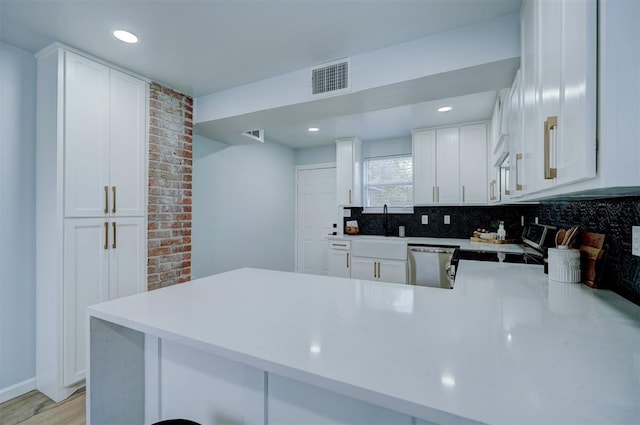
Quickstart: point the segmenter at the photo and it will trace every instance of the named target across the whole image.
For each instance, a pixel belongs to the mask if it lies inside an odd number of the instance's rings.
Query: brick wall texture
[[[148,289],[151,290],[191,280],[191,236],[192,214],[192,145],[193,123],[193,99],[187,96],[152,82],[150,89],[149,112],[149,160],[148,205]]]

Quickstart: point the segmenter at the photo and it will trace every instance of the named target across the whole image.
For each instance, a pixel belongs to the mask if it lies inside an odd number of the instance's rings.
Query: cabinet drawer
[[[346,241],[330,240],[329,243],[329,247],[330,249],[343,250],[350,250],[351,246],[351,241]]]

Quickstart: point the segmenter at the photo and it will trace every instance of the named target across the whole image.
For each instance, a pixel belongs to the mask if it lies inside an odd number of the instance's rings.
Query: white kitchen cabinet
[[[361,141],[354,138],[336,140],[336,177],[337,189],[336,194],[338,206],[362,206],[362,169],[361,146]]]
[[[330,276],[351,278],[351,264],[350,245],[350,241],[341,241],[329,240],[328,267],[328,275]]]
[[[460,173],[461,195],[461,203],[466,205],[471,204],[476,204],[487,205],[487,188],[486,184],[487,178],[487,127],[485,123],[460,126],[459,136],[460,144]]]
[[[110,231],[107,222],[99,218],[91,219],[66,219],[64,225],[64,249],[63,254],[65,283],[63,290],[64,307],[63,311],[64,365],[63,370],[65,387],[84,379],[86,367],[85,353],[86,349],[86,307],[95,304],[108,300],[109,284],[109,250],[107,246],[106,234]]]
[[[414,182],[414,205],[447,204],[460,204],[459,145],[459,127],[424,130],[417,130],[413,132]]]
[[[523,149],[522,116],[522,97],[521,74],[520,70],[516,74],[510,92],[510,98],[509,105],[510,109],[509,118],[509,167],[507,180],[508,184],[505,188],[505,193],[508,198],[517,198],[522,196],[523,188],[522,181],[524,173],[523,170],[524,164],[523,157],[524,147]]]
[[[38,389],[55,401],[61,401],[84,384],[86,361],[86,307],[92,304],[144,291],[146,287],[146,182],[147,83],[79,52],[55,44],[38,53],[36,176],[36,337],[36,380]]]
[[[522,19],[522,67],[524,134],[523,164],[525,169],[524,192],[536,192],[595,177],[596,173],[596,51],[597,45],[596,0],[578,1],[565,0],[561,1],[524,1]],[[528,172],[529,165],[534,166],[532,174]]]
[[[498,91],[491,120],[490,139],[491,140],[489,152],[495,154],[496,154],[503,148],[505,140],[509,135],[509,114],[510,110],[509,103],[509,87]]]
[[[74,53],[65,52],[64,61],[66,76],[64,88],[65,101],[64,106],[65,149],[64,153],[65,217],[99,217],[107,213],[124,216],[137,216],[144,215],[145,178],[146,90],[145,82]]]
[[[379,259],[364,257],[352,257],[351,272],[351,278],[358,279],[373,280],[386,282],[407,284],[407,262],[400,260]]]
[[[64,220],[64,248],[63,255],[65,283],[63,288],[64,308],[63,330],[64,345],[64,385],[71,385],[85,378],[86,366],[86,307],[94,304],[144,291],[144,280],[146,263],[145,222],[143,217],[113,219],[111,222],[100,218],[70,218]]]

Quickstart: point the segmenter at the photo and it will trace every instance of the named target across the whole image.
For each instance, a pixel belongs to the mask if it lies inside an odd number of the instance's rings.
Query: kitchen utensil
[[[566,234],[566,230],[564,229],[559,229],[556,234],[555,240],[556,244],[556,247],[559,247],[562,243],[564,239]]]
[[[564,240],[562,244],[563,245],[570,247],[573,243],[577,237],[578,232],[579,230],[579,226],[575,225],[568,230],[565,236]]]

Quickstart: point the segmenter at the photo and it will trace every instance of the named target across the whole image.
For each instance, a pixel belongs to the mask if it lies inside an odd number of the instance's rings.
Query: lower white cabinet
[[[64,233],[63,272],[65,277],[63,287],[64,306],[63,315],[63,382],[66,387],[85,379],[86,363],[86,308],[90,305],[142,292],[145,284],[146,250],[145,237],[146,230],[144,217],[109,219],[101,218],[73,218],[64,220]]]
[[[330,276],[351,278],[351,264],[350,245],[350,241],[336,240],[329,240],[328,247],[329,247],[328,258],[328,275]]]
[[[379,259],[364,257],[353,257],[351,267],[351,278],[358,279],[373,280],[386,282],[407,284],[407,262],[400,260]]]
[[[328,268],[328,276],[342,277],[351,278],[351,259],[350,252],[342,250],[329,249]]]

